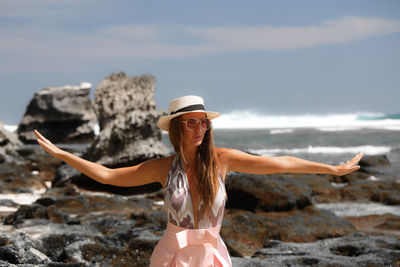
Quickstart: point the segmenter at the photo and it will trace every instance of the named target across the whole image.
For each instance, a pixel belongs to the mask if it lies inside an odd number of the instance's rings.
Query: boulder
[[[366,155],[360,160],[359,165],[362,167],[371,167],[384,166],[388,166],[390,165],[390,161],[388,159],[386,155]]]
[[[163,144],[161,140],[161,131],[157,124],[158,119],[163,113],[156,110],[156,104],[154,100],[154,93],[156,85],[155,77],[150,75],[144,75],[137,77],[129,77],[124,72],[116,73],[112,74],[99,83],[95,91],[94,107],[97,115],[100,128],[100,133],[96,138],[84,156],[85,158],[98,163],[112,167],[130,166],[154,158],[158,158],[167,155],[168,150]]]
[[[32,131],[36,129],[40,132],[47,138],[55,143],[87,142],[94,138],[94,128],[96,121],[96,116],[92,107],[91,101],[89,97],[91,87],[91,83],[82,83],[77,86],[48,87],[36,92],[33,98],[28,105],[22,120],[19,125],[17,130],[20,140],[25,143],[36,143],[36,137]]]
[[[309,206],[302,210],[296,210],[288,212],[282,212],[254,213],[246,211],[234,210],[227,210],[221,230],[221,235],[226,243],[231,255],[234,256],[250,256],[258,249],[262,248],[265,242],[271,240],[280,240],[286,242],[311,242],[322,239],[344,236],[352,233],[356,230],[350,222],[331,213],[326,211],[321,211]]]
[[[311,190],[309,186],[294,179],[288,176],[270,175],[253,175],[238,173],[231,173],[227,176],[226,187],[228,197],[227,208],[248,210],[253,212],[262,211],[287,211],[297,209],[301,209],[311,204]]]

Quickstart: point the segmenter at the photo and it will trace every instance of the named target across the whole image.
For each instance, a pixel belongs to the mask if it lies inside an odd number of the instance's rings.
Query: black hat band
[[[193,105],[187,106],[176,111],[170,113],[170,115],[176,114],[176,113],[189,111],[200,110],[204,110],[205,112],[205,108],[204,105],[200,104],[195,104],[197,105]]]

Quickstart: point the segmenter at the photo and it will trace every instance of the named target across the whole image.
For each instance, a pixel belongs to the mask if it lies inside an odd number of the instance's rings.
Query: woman
[[[185,96],[173,100],[169,106],[170,115],[159,118],[158,124],[160,128],[169,132],[169,137],[176,153],[168,157],[157,159],[149,160],[135,166],[115,169],[111,169],[75,156],[58,148],[36,131],[38,142],[44,149],[52,155],[64,161],[84,174],[101,183],[119,186],[137,186],[155,182],[160,182],[165,189],[164,199],[166,209],[168,213],[168,223],[166,231],[154,250],[151,259],[151,266],[231,266],[231,261],[225,245],[219,234],[226,198],[224,182],[227,173],[232,171],[255,174],[290,173],[313,173],[343,175],[359,169],[358,163],[363,154],[359,154],[347,163],[334,166],[308,161],[293,157],[266,157],[250,155],[234,149],[218,148],[214,147],[211,124],[211,120],[219,116],[218,112],[205,111],[203,99],[197,96]]]

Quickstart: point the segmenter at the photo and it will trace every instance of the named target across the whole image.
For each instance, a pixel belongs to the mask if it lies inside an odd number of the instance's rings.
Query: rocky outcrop
[[[36,136],[32,133],[35,128],[54,143],[86,142],[94,138],[94,128],[96,121],[96,117],[89,96],[91,85],[90,83],[82,83],[76,86],[48,87],[36,92],[29,104],[22,120],[19,125],[17,130],[20,140],[25,143],[32,143],[36,142]]]
[[[46,184],[50,185],[54,177],[56,170],[61,165],[61,161],[53,157],[39,147],[25,146],[20,146],[13,152],[18,155],[12,157],[12,161],[8,162],[0,163],[0,193],[4,194],[17,193],[35,193],[46,188]]]
[[[233,266],[251,266],[255,267],[262,266],[344,266],[348,267],[365,266],[398,266],[400,258],[400,242],[397,238],[381,236],[370,236],[359,233],[354,234],[344,237],[322,240],[310,243],[291,243],[273,240],[269,240],[264,244],[264,248],[257,251],[250,259],[238,258],[232,258]]]
[[[297,180],[287,176],[252,175],[239,173],[232,173],[228,175],[226,182],[226,188],[228,196],[227,208],[240,209],[256,212],[257,211],[288,211],[296,209],[301,209],[311,204],[311,190],[309,186],[302,183]]]
[[[116,266],[148,266],[151,253],[166,227],[167,217],[160,204],[162,193],[126,197],[95,193],[82,192],[77,187],[71,186],[50,189],[33,204],[22,206],[4,220],[9,229],[0,234],[0,265],[7,266],[14,264],[28,264],[52,266]],[[320,212],[310,206],[301,211],[266,213],[255,213],[237,210],[227,210],[221,231],[222,236],[229,249],[234,266],[278,266],[285,265],[306,266],[310,265],[327,266],[350,266],[371,265],[373,259],[380,266],[389,266],[400,258],[400,242],[398,238],[383,236],[369,236],[355,232],[349,223],[328,212]]]
[[[16,156],[18,156],[16,152],[15,152],[22,144],[19,140],[16,134],[10,132],[5,129],[3,124],[0,120],[0,163],[8,162],[12,162]]]
[[[95,91],[94,107],[97,115],[100,128],[100,133],[84,156],[90,160],[95,161],[101,164],[113,167],[134,165],[148,159],[165,156],[168,151],[161,141],[161,131],[156,123],[161,115],[156,109],[156,104],[154,100],[154,92],[156,85],[155,77],[150,75],[144,75],[137,77],[129,77],[125,73],[121,72],[116,74],[112,74],[99,83]]]
[[[99,83],[95,91],[94,105],[100,127],[100,132],[88,149],[81,156],[87,159],[112,168],[136,165],[146,160],[166,156],[169,152],[161,140],[161,131],[157,124],[158,119],[164,112],[157,111],[154,99],[154,92],[156,84],[155,77],[148,75],[136,77],[130,77],[121,72],[116,74],[112,74]],[[104,191],[127,195],[148,192],[156,191],[160,188],[159,184],[152,184],[139,187],[118,187],[101,184],[83,175],[68,165],[65,165],[58,169],[53,183],[54,187],[62,187],[68,184],[73,183],[90,190]]]
[[[372,260],[379,266],[389,266],[399,260],[400,245],[399,239],[383,235],[393,235],[399,232],[399,217],[392,215],[346,218],[339,217],[330,212],[316,209],[314,205],[298,205],[304,197],[309,200],[330,186],[332,190],[343,190],[330,185],[336,178],[323,175],[314,176],[306,175],[281,176],[282,185],[278,185],[279,176],[242,176],[243,183],[240,187],[239,174],[230,174],[227,186],[256,196],[254,199],[243,199],[251,209],[244,210],[245,204],[226,209],[221,234],[231,255],[234,266],[279,266],[283,265],[306,266],[363,266],[373,265]],[[163,209],[163,191],[132,196],[126,196],[87,191],[72,184],[64,184],[63,186],[50,188],[32,204],[20,205],[11,201],[1,200],[0,205],[16,209],[5,217],[4,212],[0,212],[0,217],[5,225],[0,225],[0,266],[27,265],[48,266],[148,266],[151,253],[166,227],[167,217]],[[29,192],[29,187],[37,187],[52,175],[59,161],[50,162],[49,156],[27,148],[18,149],[27,162],[26,166],[8,165],[3,164],[1,179],[3,192]],[[368,175],[359,171],[355,176],[342,177],[343,182],[368,181]],[[370,225],[374,226],[370,236],[359,233],[360,229],[371,229]],[[262,197],[271,198],[282,198],[283,202],[270,200],[263,202]],[[229,195],[232,191],[228,191],[228,202],[241,195]],[[261,189],[252,191],[246,183]],[[267,180],[271,187],[263,183],[262,179]],[[266,195],[261,194],[261,190],[266,190]]]
[[[280,240],[286,242],[311,242],[322,239],[344,236],[355,232],[353,225],[345,219],[338,217],[332,213],[318,210],[311,206],[301,210],[296,210],[288,212],[280,212],[254,213],[246,211],[241,211],[229,210],[226,212],[221,230],[221,234],[229,249],[232,256],[251,256],[257,249],[261,248],[266,239],[270,240]]]

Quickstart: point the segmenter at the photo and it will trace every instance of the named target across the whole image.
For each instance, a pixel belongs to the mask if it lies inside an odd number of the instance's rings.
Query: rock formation
[[[148,159],[165,156],[168,152],[167,148],[161,143],[161,131],[158,126],[157,123],[161,113],[156,110],[156,105],[154,99],[154,92],[156,85],[155,77],[150,75],[144,75],[137,77],[129,77],[125,73],[121,72],[116,74],[112,74],[99,83],[95,91],[94,107],[97,115],[100,128],[100,133],[95,140],[85,155],[88,159],[111,167],[124,166],[130,166],[141,162]]]
[[[13,133],[11,133],[5,129],[2,122],[0,120],[0,163],[13,161],[12,160],[13,157],[17,156],[17,154],[15,150],[21,146],[22,144],[18,139],[17,135]]]
[[[32,133],[35,128],[54,143],[65,142],[65,143],[90,140],[94,138],[94,126],[96,122],[96,116],[93,110],[89,95],[91,87],[91,83],[82,83],[77,86],[48,87],[35,93],[27,108],[24,116],[18,127],[18,134],[21,141],[25,143],[32,143],[36,142],[36,136]]]

